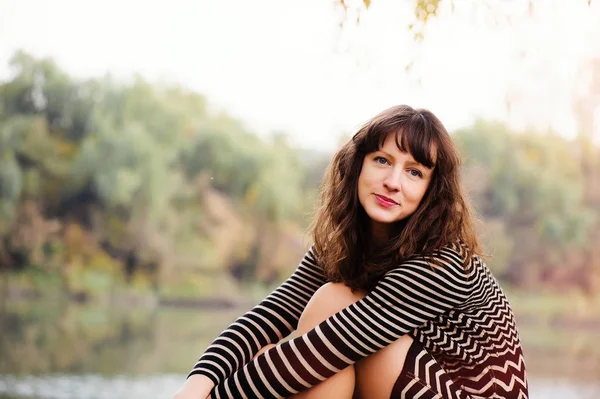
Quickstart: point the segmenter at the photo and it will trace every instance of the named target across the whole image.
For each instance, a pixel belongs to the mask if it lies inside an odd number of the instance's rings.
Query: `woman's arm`
[[[306,305],[316,290],[326,282],[321,268],[317,265],[311,247],[305,255],[294,273],[282,284],[259,304],[232,323],[220,336],[215,339],[192,369],[188,377],[199,374],[209,378],[216,386],[253,358],[256,353],[265,345],[278,342],[295,330],[299,319]]]
[[[189,377],[185,382],[181,388],[174,394],[173,399],[206,399],[210,397],[211,390],[214,388],[214,383],[207,377],[203,375],[197,374]]]
[[[401,336],[428,321],[436,318],[461,304],[470,296],[472,289],[471,278],[462,265],[462,259],[454,250],[444,249],[436,256],[443,262],[443,266],[433,268],[424,260],[408,261],[386,274],[369,295],[329,318],[304,335],[276,346],[247,364],[212,391],[212,398],[248,397],[253,398],[276,398],[287,397],[313,386],[326,379],[348,366],[395,341]]]

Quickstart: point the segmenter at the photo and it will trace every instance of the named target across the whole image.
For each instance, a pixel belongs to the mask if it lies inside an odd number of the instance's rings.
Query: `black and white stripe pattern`
[[[475,397],[498,398],[527,398],[527,384],[521,347],[511,309],[503,293],[485,264],[475,256],[466,272],[462,264],[463,248],[457,245],[442,249],[436,256],[443,266],[433,267],[424,259],[411,260],[388,272],[369,295],[326,320],[304,335],[283,343],[252,360],[253,356],[265,345],[278,342],[293,331],[304,308],[314,293],[326,280],[311,251],[307,253],[294,274],[262,302],[237,320],[214,341],[189,374],[205,374],[215,382],[213,398],[276,398],[287,397],[321,382],[344,368],[390,344],[406,333],[410,333],[436,360],[463,391]]]
[[[316,290],[326,282],[321,269],[315,262],[313,254],[310,250],[303,258],[295,272],[273,292],[259,304],[231,324],[207,349],[204,354],[194,367],[190,374],[202,374],[207,376],[216,384],[220,383],[253,358],[260,349],[268,344],[276,343],[296,329],[298,321],[306,305]]]
[[[472,399],[469,395],[465,394],[452,380],[442,367],[438,363],[418,342],[414,340],[407,354],[403,368],[392,390],[390,399]]]

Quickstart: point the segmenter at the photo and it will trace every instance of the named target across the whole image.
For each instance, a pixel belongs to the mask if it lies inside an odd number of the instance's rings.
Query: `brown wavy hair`
[[[449,134],[439,119],[431,112],[425,109],[415,109],[406,105],[398,105],[383,111],[364,124],[352,138],[335,154],[326,171],[321,184],[320,205],[312,225],[313,251],[329,280],[344,283],[353,289],[371,289],[385,273],[404,261],[416,256],[427,256],[436,264],[434,253],[445,246],[460,243],[465,269],[473,253],[480,253],[480,245],[474,226],[471,208],[462,188],[460,173],[461,158],[458,151]],[[416,161],[433,170],[433,175],[427,190],[416,211],[405,219],[395,223],[388,241],[384,243],[373,243],[370,232],[370,220],[358,199],[358,180],[365,156],[381,148],[387,136],[395,133],[396,143],[401,151],[410,153]]]

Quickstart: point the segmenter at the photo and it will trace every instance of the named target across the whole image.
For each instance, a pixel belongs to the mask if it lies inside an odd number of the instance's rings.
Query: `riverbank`
[[[247,309],[257,303],[277,286],[256,283],[239,284],[230,277],[222,275],[200,276],[196,275],[177,285],[173,285],[159,289],[152,286],[149,280],[145,281],[141,278],[127,284],[117,284],[103,290],[71,292],[65,290],[62,280],[55,275],[30,269],[22,273],[4,273],[0,275],[0,301],[42,301],[50,299],[62,302],[68,302],[106,307],[118,306],[122,307],[163,308],[187,308],[211,311],[233,309]],[[593,330],[600,331],[600,295],[590,296],[578,290],[563,292],[541,289],[537,291],[516,289],[508,287],[505,292],[511,304],[519,325],[544,326],[551,328],[563,328],[579,330]],[[99,287],[98,280],[103,276],[96,276],[96,280],[90,278],[90,286]]]

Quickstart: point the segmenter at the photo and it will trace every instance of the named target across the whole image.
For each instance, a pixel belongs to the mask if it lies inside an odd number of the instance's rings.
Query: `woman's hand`
[[[189,377],[180,389],[174,394],[173,399],[206,399],[210,397],[210,393],[214,386],[214,384],[207,376],[201,375],[196,374]]]

